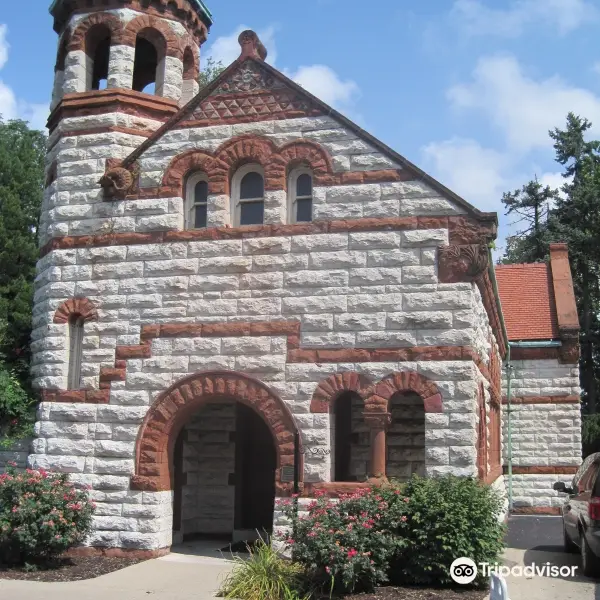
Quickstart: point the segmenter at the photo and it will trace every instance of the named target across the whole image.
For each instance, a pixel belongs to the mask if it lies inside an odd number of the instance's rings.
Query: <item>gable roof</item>
[[[201,91],[127,157],[121,163],[123,167],[128,167],[139,158],[165,134],[176,126],[193,112],[201,103],[212,95],[239,69],[248,61],[252,61],[254,66],[264,71],[272,78],[319,109],[323,114],[332,118],[370,144],[385,156],[399,164],[440,194],[464,209],[471,215],[480,220],[491,222],[497,225],[497,213],[481,211],[422,170],[407,159],[373,136],[336,110],[309,92],[276,69],[256,56],[243,54],[230,65],[214,80]]]
[[[495,272],[503,313],[509,341],[519,341],[548,340],[559,339],[560,335],[557,314],[556,302],[550,265],[546,263],[532,263],[526,264],[496,265]]]

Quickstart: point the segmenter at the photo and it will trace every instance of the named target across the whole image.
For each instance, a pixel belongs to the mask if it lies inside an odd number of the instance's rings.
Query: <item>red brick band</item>
[[[537,396],[511,397],[511,404],[579,404],[581,400],[580,396],[570,395],[562,395],[558,396]],[[502,405],[507,405],[509,400],[505,396],[502,400]]]
[[[512,471],[513,475],[571,475],[576,473],[578,469],[578,466],[513,466]],[[508,474],[508,465],[503,467],[504,474]]]
[[[46,402],[69,403],[109,404],[110,393],[110,389],[88,390],[55,390],[45,389],[41,391],[42,401]]]
[[[561,507],[514,507],[511,514],[518,515],[562,515]]]
[[[212,227],[195,230],[154,231],[143,233],[119,233],[55,237],[41,248],[40,253],[42,257],[55,249],[66,249],[84,247],[102,247],[120,245],[135,245],[189,241],[242,239],[249,238],[354,232],[440,229],[448,229],[451,242],[479,233],[472,231],[476,220],[463,216],[432,216],[430,217],[409,217],[365,218],[345,220],[315,221],[308,223],[260,225],[252,225],[236,227]],[[478,235],[485,235],[482,229]]]

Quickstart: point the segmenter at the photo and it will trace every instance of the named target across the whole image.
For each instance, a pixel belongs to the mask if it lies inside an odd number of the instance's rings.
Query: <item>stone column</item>
[[[369,481],[380,481],[386,479],[386,447],[387,429],[391,421],[391,414],[386,412],[384,413],[365,413],[364,418],[367,425],[370,429],[370,436],[371,452],[369,468]]]

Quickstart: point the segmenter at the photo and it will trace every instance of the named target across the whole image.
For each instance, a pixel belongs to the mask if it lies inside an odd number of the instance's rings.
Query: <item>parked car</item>
[[[557,482],[553,485],[553,489],[568,495],[562,507],[563,529],[565,551],[574,553],[581,552],[583,574],[590,577],[600,577],[600,452],[591,455],[586,458],[575,475],[570,486],[562,482]]]

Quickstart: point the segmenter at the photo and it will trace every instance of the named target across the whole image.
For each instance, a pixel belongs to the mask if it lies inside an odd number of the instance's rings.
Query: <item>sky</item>
[[[597,40],[600,23],[600,0],[305,0],[301,3],[278,0],[206,0],[215,20],[208,40],[201,50],[201,64],[209,55],[227,65],[239,55],[238,34],[246,27],[257,31],[268,51],[269,62],[482,210],[499,212],[502,237],[520,226],[502,214],[501,194],[521,186],[534,177],[556,188],[562,184],[561,166],[556,163],[548,130],[563,126],[570,110],[593,121],[592,135],[600,135],[600,45]],[[50,0],[33,0],[24,11],[21,4],[0,0],[0,114],[4,119],[23,118],[42,128],[48,113],[57,41],[47,9]]]

